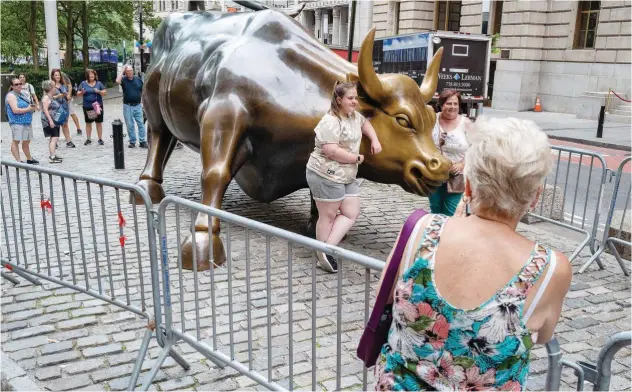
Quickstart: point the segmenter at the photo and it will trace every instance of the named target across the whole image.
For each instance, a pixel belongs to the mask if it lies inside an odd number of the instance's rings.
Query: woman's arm
[[[99,93],[102,97],[103,96],[107,95],[107,90],[103,84],[101,82],[100,84],[102,88],[103,86],[103,88],[99,90],[98,95]]]
[[[66,98],[68,101],[72,100],[72,84],[70,83],[65,85],[67,90],[66,97]]]
[[[379,141],[375,131],[372,125],[368,119],[366,119],[361,128],[362,133],[367,136],[370,140],[371,144],[371,154],[377,154],[382,151],[382,147]]]
[[[362,133],[369,138],[369,140],[373,143],[374,141],[378,141],[378,139],[374,129],[372,125],[368,119],[364,122],[364,123],[361,128]]]
[[[545,290],[545,294],[540,302],[536,305],[536,309],[543,305],[544,311],[548,314],[542,326],[537,331],[537,339],[534,343],[541,344],[545,344],[550,341],[553,335],[562,310],[563,303],[570,286],[572,278],[572,271],[570,263],[567,257],[560,252],[556,252],[557,264],[551,280]],[[542,272],[541,279],[543,279],[548,271],[548,269]],[[533,289],[537,290],[535,286]]]
[[[18,114],[23,114],[34,111],[34,109],[30,106],[26,108],[19,108],[17,104],[17,100],[14,94],[9,94],[7,98],[6,99],[9,104],[11,109],[13,113]]]
[[[361,154],[357,155],[344,150],[337,144],[331,143],[323,145],[323,150],[326,156],[331,159],[340,163],[347,164],[358,163],[358,155],[360,158],[359,164],[363,162],[364,158]]]
[[[53,121],[51,116],[50,115],[49,109],[50,103],[50,99],[46,99],[46,97],[44,97],[42,101],[43,111],[46,117],[49,122],[49,125],[53,124],[54,126],[54,121]]]
[[[29,88],[33,90],[31,90],[31,95],[36,106],[39,106],[39,101],[37,97],[36,93],[33,86],[29,84]]]

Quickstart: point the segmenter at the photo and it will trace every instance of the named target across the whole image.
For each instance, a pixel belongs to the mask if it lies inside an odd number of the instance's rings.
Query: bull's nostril
[[[436,158],[433,158],[429,160],[427,165],[429,170],[434,171],[438,170],[440,168],[441,164],[440,160]]]

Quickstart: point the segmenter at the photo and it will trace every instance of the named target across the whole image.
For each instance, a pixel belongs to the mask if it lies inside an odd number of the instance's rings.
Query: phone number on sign
[[[471,90],[472,88],[471,83],[467,82],[455,82],[449,81],[445,84],[449,87],[458,88],[469,89]]]

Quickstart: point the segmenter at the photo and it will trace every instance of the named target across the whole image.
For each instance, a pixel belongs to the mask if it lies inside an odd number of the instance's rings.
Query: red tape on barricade
[[[126,221],[124,217],[123,216],[122,212],[119,209],[118,214],[119,227],[121,228],[125,227],[126,223]]]
[[[43,210],[47,210],[51,211],[52,209],[52,204],[48,198],[44,196],[42,196],[42,198],[40,202],[41,209]]]
[[[632,102],[632,100],[628,100],[623,98],[616,93],[615,91],[611,91],[616,97],[625,102],[629,102],[628,103]]]
[[[122,236],[121,237],[120,235],[119,240],[121,247],[124,247],[125,246],[125,242],[127,238],[128,237]]]
[[[13,269],[11,265],[7,264],[5,264],[5,268],[10,271],[13,271]]]

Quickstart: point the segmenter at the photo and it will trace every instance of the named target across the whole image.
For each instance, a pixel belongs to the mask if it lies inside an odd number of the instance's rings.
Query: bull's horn
[[[234,0],[233,2],[239,5],[254,11],[261,11],[271,8],[267,5],[257,1],[239,0]],[[294,18],[299,15],[304,8],[307,3],[303,3],[303,4],[285,9],[281,11],[292,18]]]
[[[306,6],[306,3],[302,3],[301,5],[293,7],[294,8],[289,8],[286,10],[283,11],[287,13],[286,14],[292,18],[294,18],[298,16]]]
[[[443,46],[436,51],[430,64],[428,66],[424,78],[420,87],[422,98],[424,103],[428,103],[433,97],[437,87],[439,70],[440,70],[441,61],[443,50]]]
[[[374,100],[379,101],[385,96],[385,89],[377,75],[374,69],[372,56],[374,39],[376,29],[372,28],[368,33],[363,42],[360,51],[358,61],[358,74],[361,86],[368,95],[370,97]]]

